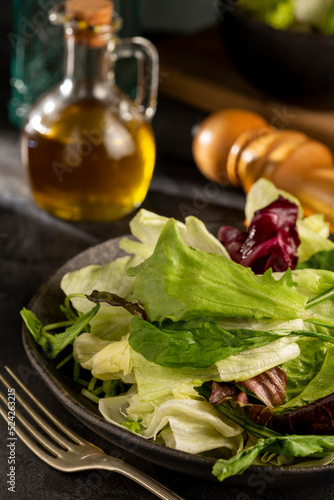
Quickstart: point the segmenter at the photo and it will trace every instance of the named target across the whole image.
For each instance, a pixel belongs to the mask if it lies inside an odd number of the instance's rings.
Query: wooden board
[[[331,98],[319,96],[311,98],[301,98],[292,102],[282,101],[264,92],[247,81],[230,60],[225,50],[218,26],[196,34],[172,38],[158,44],[160,59],[160,92],[164,95],[207,112],[229,107],[245,108],[257,112],[263,116],[274,126],[278,128],[286,128],[299,130],[326,144],[334,151],[334,93]]]

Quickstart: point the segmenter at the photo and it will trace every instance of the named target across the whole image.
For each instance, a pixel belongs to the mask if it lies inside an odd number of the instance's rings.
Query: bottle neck
[[[66,56],[65,79],[68,81],[72,81],[73,86],[78,85],[86,87],[91,87],[93,84],[106,82],[109,77],[110,79],[111,63],[111,59],[107,47],[107,43],[96,47],[86,44],[77,42],[75,35],[66,36]]]

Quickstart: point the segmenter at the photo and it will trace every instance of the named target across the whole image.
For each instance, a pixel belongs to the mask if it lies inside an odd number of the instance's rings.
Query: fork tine
[[[53,424],[57,427],[66,435],[70,438],[77,444],[85,444],[89,443],[86,440],[70,429],[64,424],[62,423],[45,407],[40,402],[31,392],[28,388],[26,388],[22,382],[8,366],[5,366],[5,368],[9,374],[14,380],[36,405],[49,419]]]
[[[16,390],[15,397],[16,399],[21,405],[25,410],[35,421],[48,435],[52,437],[54,441],[64,448],[67,449],[73,449],[73,446],[77,446],[56,431],[25,401]],[[0,374],[0,381],[8,388],[10,388],[10,384],[8,382],[5,377]]]
[[[57,459],[42,450],[36,443],[32,441],[22,429],[16,425],[12,426],[14,430],[16,435],[23,441],[26,446],[42,460],[56,468],[56,463]],[[8,424],[11,424],[6,413],[0,404],[0,414]]]
[[[15,409],[15,417],[30,433],[42,446],[55,456],[59,456],[60,449],[53,443],[36,429],[22,414],[19,410]],[[6,404],[6,398],[0,390],[0,399]],[[10,423],[15,431],[15,427],[11,423],[11,421],[6,418],[6,419]]]

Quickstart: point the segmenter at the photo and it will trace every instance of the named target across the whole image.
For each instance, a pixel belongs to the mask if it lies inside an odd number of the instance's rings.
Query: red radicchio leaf
[[[222,403],[228,399],[236,396],[239,392],[238,388],[234,385],[230,383],[220,382],[221,383],[216,382],[212,382],[212,392],[209,401],[211,404],[215,406]]]
[[[238,382],[238,385],[244,387],[252,392],[269,408],[282,404],[284,400],[287,381],[287,377],[283,369],[277,366],[262,373],[257,376],[242,382]]]
[[[242,382],[237,382],[238,386],[243,386],[251,391],[269,408],[282,404],[285,397],[285,391],[287,382],[287,378],[284,370],[277,366],[264,372],[257,376]],[[219,382],[212,382],[212,392],[209,401],[214,406],[222,403],[228,399],[233,399],[244,404],[248,404],[248,396],[238,388],[235,383]],[[254,405],[259,406],[263,409],[263,405]]]
[[[239,394],[235,397],[236,402],[240,403],[244,405],[248,404],[248,397],[245,392],[239,392]]]
[[[280,416],[275,416],[270,419],[268,426],[271,429],[282,434],[315,435],[334,435],[334,393],[330,395],[319,399],[307,405]]]
[[[261,210],[256,211],[249,227],[248,232],[227,226],[221,227],[218,233],[218,238],[223,244],[234,261],[246,267],[251,267],[254,272],[258,274],[263,274],[267,269],[272,268],[272,270],[280,272],[285,271],[289,268],[295,269],[298,260],[296,255],[297,249],[300,243],[296,227],[296,223],[298,215],[298,206],[281,196],[279,198]]]
[[[246,412],[245,410],[246,415],[250,418],[255,422],[260,424],[266,427],[268,420],[273,416],[272,409],[266,406],[262,405],[258,404],[260,405],[250,405],[245,408]]]

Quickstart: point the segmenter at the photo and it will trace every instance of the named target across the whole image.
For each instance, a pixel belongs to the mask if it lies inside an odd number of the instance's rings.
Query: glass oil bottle
[[[95,15],[85,16],[82,7],[85,2],[72,1],[73,5],[79,4],[81,10],[79,15],[71,16],[65,4],[57,5],[50,13],[50,20],[54,23],[64,25],[67,52],[65,77],[61,84],[45,94],[35,105],[30,112],[23,128],[21,144],[22,160],[27,171],[33,196],[38,206],[56,216],[64,219],[78,221],[110,221],[120,218],[140,205],[146,196],[153,172],[155,160],[155,143],[150,121],[155,114],[158,76],[158,57],[154,46],[144,38],[117,39],[116,32],[121,28],[121,19],[115,12],[103,10]],[[116,59],[135,56],[138,61],[137,97],[134,102],[120,91],[114,83],[114,68]],[[95,5],[110,4],[107,0],[96,0]]]

